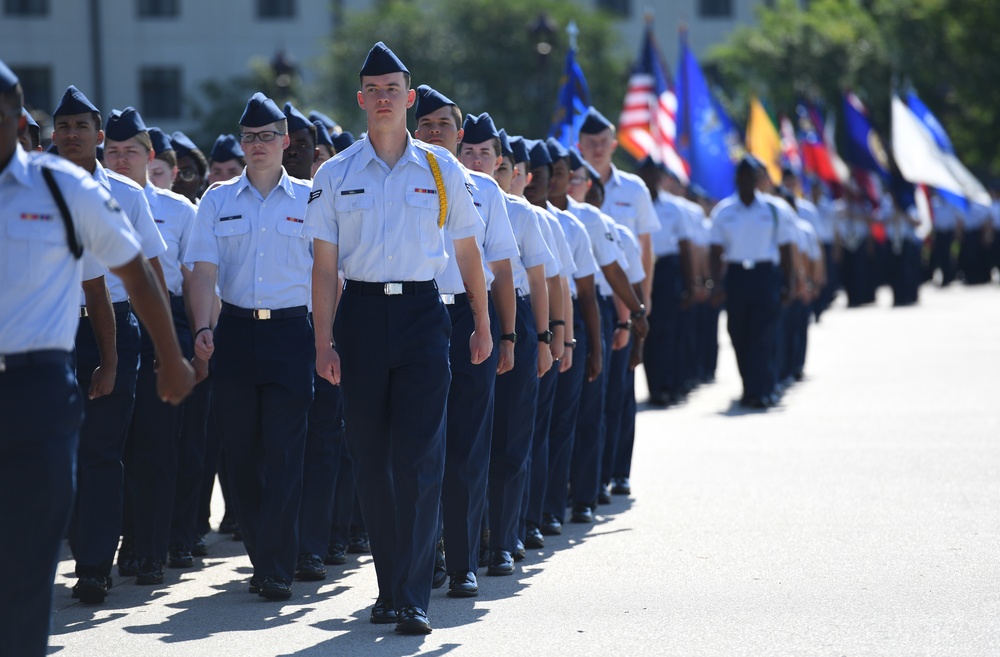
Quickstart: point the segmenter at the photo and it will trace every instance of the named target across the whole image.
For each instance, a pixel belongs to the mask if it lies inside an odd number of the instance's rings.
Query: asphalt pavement
[[[740,385],[722,316],[717,382],[694,391],[685,404],[662,411],[640,407],[630,496],[601,507],[594,525],[566,525],[562,537],[551,537],[508,577],[480,577],[480,597],[454,600],[435,590],[428,614],[435,631],[426,637],[404,637],[366,620],[377,589],[370,557],[351,555],[347,566],[332,566],[326,582],[294,584],[290,601],[270,603],[245,591],[251,568],[240,544],[212,532],[209,554],[195,570],[167,570],[167,585],[148,587],[118,577],[104,605],[87,607],[70,598],[73,565],[67,550],[57,578],[50,654],[65,656],[187,656],[520,655],[711,656],[1000,655],[1000,291],[993,285],[979,289],[924,287],[920,306],[893,310],[885,293],[876,306],[850,310],[835,306],[811,331],[805,381],[794,385],[777,409],[748,412],[737,407]],[[637,395],[646,398],[641,376]]]

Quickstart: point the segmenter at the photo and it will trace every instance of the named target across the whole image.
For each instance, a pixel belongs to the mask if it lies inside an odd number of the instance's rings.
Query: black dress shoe
[[[195,564],[191,550],[182,544],[174,544],[169,549],[167,566],[171,568],[190,568]]]
[[[450,574],[449,589],[447,595],[454,598],[459,598],[476,597],[478,594],[478,586],[476,576],[473,572],[458,572]]]
[[[350,536],[347,548],[347,553],[358,554],[365,554],[370,552],[370,545],[367,533],[365,532],[358,532]]]
[[[224,517],[220,523],[218,530],[218,534],[231,534],[238,529],[238,525],[237,520],[233,517],[225,514]]]
[[[191,551],[191,555],[199,557],[203,557],[208,555],[208,549],[203,535],[199,535],[192,546]]]
[[[528,523],[524,543],[525,547],[529,549],[540,549],[544,548],[544,537],[538,526],[533,523]]]
[[[134,547],[134,543],[131,537],[123,537],[118,551],[117,562],[118,573],[122,577],[133,577],[137,575],[138,571],[138,558]]]
[[[572,509],[571,518],[571,522],[576,523],[592,523],[594,520],[593,512],[590,506],[585,504],[574,504]]]
[[[80,600],[81,602],[89,604],[98,604],[104,601],[110,587],[109,583],[110,579],[102,576],[85,576],[80,578],[72,590],[72,597]]]
[[[377,601],[370,611],[370,622],[373,624],[394,624],[398,621],[397,613],[391,602]]]
[[[164,580],[163,562],[158,560],[143,558],[139,562],[135,583],[139,585],[151,585],[162,584]]]
[[[442,587],[448,578],[446,568],[443,539],[438,542],[435,553],[435,562],[432,583],[432,588],[435,589]]]
[[[305,581],[319,581],[326,578],[326,568],[322,559],[318,554],[303,553],[298,556],[297,564],[294,576],[296,580]]]
[[[491,550],[487,575],[492,576],[499,576],[512,575],[514,572],[514,563],[513,558],[510,552],[505,550]]]
[[[611,494],[609,486],[606,484],[601,484],[599,487],[598,498],[597,500],[599,505],[607,505],[611,503]]]
[[[259,594],[261,590],[262,578],[255,575],[250,578],[248,589],[248,593],[253,594]]]
[[[407,606],[398,610],[395,631],[402,634],[419,635],[429,634],[432,630],[427,616],[424,610],[415,606]]]
[[[283,600],[291,597],[291,590],[290,583],[280,577],[270,576],[264,579],[261,583],[258,595],[269,600]]]
[[[243,540],[242,533],[237,522],[231,536],[232,540],[236,542],[240,542]]]
[[[347,549],[345,545],[341,543],[332,543],[327,547],[327,552],[324,558],[324,563],[327,565],[342,565],[347,563]]]
[[[618,476],[620,477],[613,477],[611,492],[614,495],[630,495],[631,493],[630,482],[628,477]]]
[[[562,524],[561,520],[552,514],[548,513],[543,513],[542,523],[539,528],[541,532],[544,536],[550,536],[561,535],[562,531]]]

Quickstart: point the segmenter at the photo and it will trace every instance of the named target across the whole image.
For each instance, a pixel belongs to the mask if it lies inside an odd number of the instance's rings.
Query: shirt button
[[[390,262],[393,258],[393,256],[391,255],[390,256],[389,254],[388,259]]]
[[[390,207],[394,204],[390,201],[388,204],[389,207],[390,205]]]
[[[261,256],[264,256],[264,254],[265,253],[261,252],[260,251],[259,256],[263,257]]]
[[[266,228],[264,227],[262,227],[261,230],[261,232],[266,232]]]
[[[259,277],[258,280],[260,282],[262,282],[263,278],[261,277]],[[258,303],[260,303],[259,300]]]

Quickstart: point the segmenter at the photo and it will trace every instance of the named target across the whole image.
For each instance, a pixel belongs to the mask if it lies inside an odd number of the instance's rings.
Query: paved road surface
[[[616,498],[592,527],[572,526],[528,558],[514,577],[482,578],[479,599],[455,601],[436,591],[429,612],[435,631],[426,638],[402,637],[366,621],[376,585],[369,556],[352,560],[320,584],[296,583],[288,603],[266,602],[245,592],[250,565],[237,543],[211,533],[211,553],[199,571],[168,571],[169,587],[142,587],[118,578],[104,606],[81,606],[70,598],[72,561],[63,561],[58,579],[51,653],[65,656],[250,655],[499,655],[820,655],[1000,655],[1000,337],[1000,290],[924,289],[921,307],[893,310],[882,295],[876,308],[832,310],[812,332],[807,375],[773,411],[745,413],[734,404],[741,391],[728,338],[723,334],[718,382],[695,392],[684,407],[640,412],[631,499]]]

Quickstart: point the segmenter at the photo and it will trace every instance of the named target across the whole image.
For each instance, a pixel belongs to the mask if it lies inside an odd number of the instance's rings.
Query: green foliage
[[[626,81],[624,64],[611,56],[617,36],[613,23],[600,13],[558,0],[428,0],[418,3],[406,0],[386,0],[370,11],[349,13],[336,31],[320,76],[322,81],[316,99],[319,106],[332,108],[334,119],[356,134],[365,129],[363,112],[357,107],[358,73],[368,49],[378,40],[384,41],[405,63],[413,75],[412,85],[429,84],[457,102],[465,113],[488,111],[500,127],[505,127],[510,134],[547,135],[568,45],[565,27],[571,19],[576,21],[580,31],[577,55],[587,79],[594,103],[614,116],[622,100]],[[547,40],[553,47],[546,57],[538,53],[539,34],[529,30],[537,22],[540,12],[545,12],[553,22],[554,32]]]
[[[797,0],[779,0],[774,8],[760,8],[758,26],[736,29],[727,43],[715,49],[707,61],[709,70],[718,71],[720,84],[729,90],[737,119],[745,115],[749,95],[758,94],[780,111],[790,112],[797,97],[808,97],[840,112],[843,91],[853,89],[868,104],[875,125],[888,139],[891,85],[911,84],[949,131],[959,156],[974,170],[1000,176],[1000,122],[996,121],[1000,100],[1000,78],[995,71],[1000,49],[1000,15],[993,0],[814,0],[803,10]]]

